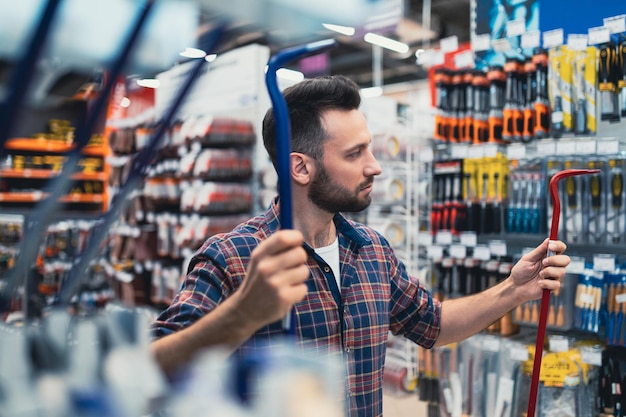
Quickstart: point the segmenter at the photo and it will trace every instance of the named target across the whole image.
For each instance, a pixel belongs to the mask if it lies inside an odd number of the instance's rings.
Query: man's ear
[[[308,184],[313,174],[314,165],[312,160],[304,154],[297,152],[292,152],[290,155],[291,171],[291,175],[293,180],[302,185]]]

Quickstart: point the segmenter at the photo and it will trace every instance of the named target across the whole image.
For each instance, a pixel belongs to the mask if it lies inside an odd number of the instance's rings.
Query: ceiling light
[[[277,77],[287,80],[291,81],[298,82],[302,81],[304,78],[304,74],[301,72],[284,68],[279,68],[276,72]]]
[[[364,40],[369,43],[400,53],[405,53],[409,51],[409,47],[407,44],[382,36],[371,32],[364,35]]]
[[[151,88],[158,88],[160,84],[160,81],[156,79],[139,79],[138,81],[137,79],[137,84],[142,87]]]
[[[415,57],[419,59],[421,55],[422,54],[426,51],[425,50],[420,48],[421,49],[416,50],[415,55]]]
[[[360,90],[361,97],[368,98],[377,97],[381,96],[383,92],[382,87],[370,87],[368,88],[364,88]]]
[[[213,62],[217,58],[217,54],[210,54],[205,56],[205,60],[208,62]]]
[[[353,36],[355,33],[355,28],[346,26],[342,26],[338,25],[323,23],[322,25],[327,29],[337,32],[341,34],[349,36]]]
[[[183,51],[178,54],[180,55],[187,58],[203,58],[207,55],[206,52],[200,49],[188,47]]]

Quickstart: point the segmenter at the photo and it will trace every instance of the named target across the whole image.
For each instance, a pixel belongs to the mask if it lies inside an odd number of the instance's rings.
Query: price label
[[[562,28],[556,29],[544,32],[543,35],[543,47],[547,49],[553,47],[562,45],[564,42],[564,32]]]
[[[485,157],[496,157],[498,152],[498,146],[494,144],[487,144],[482,146],[483,148],[483,153]]]
[[[496,256],[506,256],[507,254],[507,247],[506,242],[499,240],[494,240],[489,242],[489,248],[492,254]]]
[[[491,259],[491,252],[489,247],[485,245],[478,245],[474,248],[473,253],[473,258],[484,261],[487,261]]]
[[[580,274],[584,273],[585,269],[585,262],[584,258],[572,257],[570,259],[570,263],[566,268],[566,272],[572,274]]]
[[[537,143],[537,150],[539,154],[546,155],[554,155],[556,152],[556,147],[554,142],[550,140],[546,141],[541,141]]]
[[[592,155],[596,153],[596,141],[592,139],[582,139],[576,142],[576,154],[583,155]]]
[[[598,27],[590,28],[588,30],[588,43],[591,45],[595,45],[605,43],[610,41],[610,32],[609,28],[602,26]]]
[[[426,147],[428,148],[423,148],[419,150],[418,156],[418,160],[421,162],[432,162],[434,159],[434,152],[432,148],[430,147]]]
[[[436,233],[435,242],[440,245],[448,245],[452,243],[452,233],[448,231],[440,231]]]
[[[567,352],[569,349],[569,342],[567,338],[562,336],[551,336],[549,339],[549,347],[550,351],[555,352]]]
[[[626,302],[626,293],[622,293],[620,294],[616,294],[615,296],[615,300],[618,304],[622,304],[622,303]]]
[[[531,48],[538,48],[540,45],[540,32],[538,31],[530,31],[532,32],[527,32],[521,35],[521,44],[522,48],[526,49]]]
[[[455,244],[451,245],[450,245],[449,249],[450,257],[458,259],[462,259],[466,258],[467,249],[464,245]]]
[[[491,352],[499,352],[501,343],[500,339],[495,337],[485,336],[483,340],[482,346],[484,350]]]
[[[602,366],[602,352],[600,349],[592,348],[583,348],[581,351],[581,361],[586,364],[599,367]]]
[[[468,150],[469,146],[465,144],[453,144],[450,149],[450,153],[452,158],[455,159],[464,159],[468,157]]]
[[[519,18],[520,19],[511,20],[506,22],[506,28],[507,36],[510,37],[519,36],[526,32],[525,25],[525,19]]]
[[[572,155],[576,153],[576,147],[575,142],[572,141],[562,140],[556,143],[556,154],[561,155]]]
[[[593,258],[593,271],[612,272],[615,270],[615,256],[606,254],[596,254]]]
[[[523,144],[519,144],[513,143],[514,144],[510,144],[507,148],[507,157],[509,160],[513,160],[524,159],[526,156],[526,148]]]
[[[568,34],[567,41],[567,46],[571,49],[577,51],[583,51],[587,48],[588,44],[588,36],[585,34]]]
[[[485,157],[484,152],[484,148],[481,146],[472,146],[468,148],[467,158],[472,159],[477,159]]]
[[[458,37],[456,36],[448,36],[450,37],[442,38],[440,41],[440,45],[441,51],[445,53],[454,52],[458,50]]]
[[[492,48],[497,52],[501,53],[508,52],[512,50],[512,47],[510,43],[507,39],[494,39],[496,40],[492,40]]]
[[[491,41],[490,34],[482,34],[474,36],[471,42],[471,49],[476,52],[489,50],[491,47]]]
[[[554,124],[563,122],[564,118],[564,116],[563,112],[559,111],[556,111],[551,113],[551,119]]]
[[[454,60],[456,68],[473,68],[475,65],[474,59],[474,55],[472,51],[464,51],[459,53],[454,56]]]
[[[460,243],[468,247],[475,247],[477,244],[477,234],[474,232],[462,232],[460,235]]]
[[[433,238],[431,234],[427,233],[419,233],[418,236],[418,244],[421,246],[428,246],[432,245],[433,241]]]
[[[600,154],[607,155],[611,154],[615,154],[619,152],[619,144],[617,140],[610,139],[612,140],[601,140],[597,142],[597,153]]]
[[[419,55],[418,62],[421,65],[426,66],[430,66],[434,65],[434,59],[435,51],[431,49],[428,49],[423,52]]]
[[[611,34],[620,33],[626,32],[626,15],[619,15],[614,17],[604,18],[603,21],[604,26],[608,28]]]
[[[527,347],[521,344],[514,344],[509,350],[509,354],[510,358],[516,361],[522,362],[526,362],[529,358],[529,354],[528,349]]]
[[[445,56],[443,52],[444,51],[438,50],[433,53],[433,59],[432,64],[436,66],[439,65],[443,65],[445,62]]]
[[[435,245],[427,247],[427,256],[431,259],[439,259],[443,257],[443,247]]]

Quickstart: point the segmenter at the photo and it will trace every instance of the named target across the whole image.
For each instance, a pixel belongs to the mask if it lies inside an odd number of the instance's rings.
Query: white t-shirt
[[[340,270],[339,253],[338,240],[338,236],[334,241],[334,242],[327,246],[318,248],[315,248],[315,252],[329,265],[333,272],[339,290],[341,293]]]

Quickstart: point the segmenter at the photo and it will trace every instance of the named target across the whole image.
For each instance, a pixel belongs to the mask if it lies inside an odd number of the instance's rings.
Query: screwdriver
[[[618,74],[618,87],[620,90],[620,98],[621,116],[622,118],[626,117],[626,38],[620,42],[618,47],[617,60],[618,64],[617,68]]]
[[[602,182],[600,174],[596,174],[590,177],[591,206],[595,213],[595,217],[594,221],[595,227],[595,232],[594,236],[596,242],[600,242],[602,237],[600,219],[600,214],[602,207],[601,195],[602,191]]]
[[[606,121],[614,121],[618,116],[615,104],[615,97],[616,87],[614,70],[616,67],[616,45],[612,42],[603,43],[599,48],[598,81],[598,88],[600,92],[601,108],[601,120]]]
[[[535,119],[534,134],[536,139],[541,139],[548,136],[550,124],[549,113],[548,84],[547,76],[548,60],[548,56],[546,51],[542,49],[536,52],[532,59],[535,66],[536,90],[536,99],[534,103]]]
[[[612,241],[614,243],[621,243],[622,230],[620,228],[620,216],[622,216],[623,196],[623,189],[624,187],[622,174],[620,170],[615,167],[616,161],[612,159],[609,163],[612,169],[611,184],[612,204],[614,216],[614,223]]]
[[[492,233],[500,234],[502,230],[501,223],[501,209],[499,197],[499,173],[495,171],[494,176],[495,186],[494,184],[495,191],[495,195],[493,201],[493,214]]]

